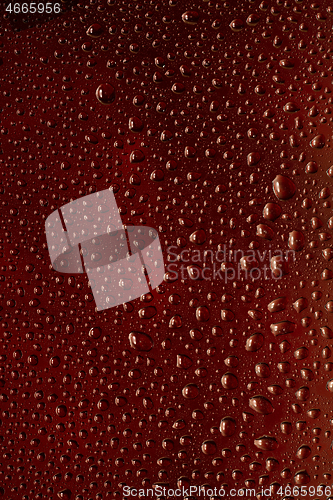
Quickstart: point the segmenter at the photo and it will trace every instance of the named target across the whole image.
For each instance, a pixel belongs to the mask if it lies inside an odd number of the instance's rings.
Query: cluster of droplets
[[[54,20],[16,33],[10,29],[11,17],[5,14],[0,46],[2,67],[1,144],[2,243],[1,248],[1,424],[2,467],[0,493],[6,498],[53,497],[69,499],[120,497],[123,485],[149,487],[156,482],[184,486],[204,484],[227,488],[273,485],[275,495],[281,485],[317,485],[331,480],[331,439],[332,345],[331,248],[330,185],[333,169],[330,163],[332,90],[329,78],[332,7],[325,2],[283,1],[205,3],[186,11],[181,2],[129,4],[112,1],[80,3]],[[50,269],[43,225],[50,212],[73,199],[109,187],[115,192],[123,220],[128,224],[146,224],[159,230],[166,264],[173,262],[169,249],[177,250],[176,265],[186,263],[185,276],[166,270],[164,284],[134,302],[97,314],[86,278],[72,276],[68,279]],[[227,251],[212,280],[203,278],[209,262],[202,259],[204,249],[222,253],[226,245]],[[269,273],[249,280],[250,271],[266,265]]]

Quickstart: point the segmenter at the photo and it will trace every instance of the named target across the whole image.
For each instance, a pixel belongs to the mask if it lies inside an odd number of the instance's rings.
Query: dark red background
[[[1,415],[0,494],[6,499],[87,499],[122,498],[122,485],[146,488],[156,483],[182,486],[207,484],[227,488],[331,484],[331,440],[332,396],[326,386],[331,377],[331,339],[323,336],[321,328],[332,325],[330,300],[332,269],[322,250],[331,247],[331,217],[332,9],[329,2],[292,1],[168,2],[120,2],[82,2],[68,7],[65,13],[27,28],[2,9],[0,40],[1,202]],[[62,276],[50,267],[44,227],[47,215],[69,201],[112,186],[125,224],[147,225],[158,229],[166,265],[169,245],[177,245],[179,254],[183,249],[218,249],[221,244],[236,250],[287,251],[290,231],[302,231],[306,243],[282,279],[251,279],[197,281],[168,278],[151,295],[97,314],[85,275]],[[294,182],[296,192],[288,201],[277,198],[271,182],[281,173]],[[150,351],[137,351],[129,343],[130,332],[145,332],[153,346]],[[273,414],[263,416],[249,407],[249,399],[259,394],[271,402]],[[114,87],[114,102],[103,106],[95,96],[98,86],[108,83]],[[296,324],[294,332],[275,337],[269,325],[288,320]],[[246,338],[261,331],[265,344],[256,352],[246,351]],[[281,215],[275,221],[264,218],[263,209],[269,201],[281,205]],[[225,438],[219,430],[221,419],[230,415],[236,424],[233,435]],[[275,437],[277,450],[259,450],[254,441],[263,436]],[[273,313],[266,306],[278,297],[286,297],[284,310]],[[228,389],[221,384],[221,376],[232,371],[238,387]],[[256,229],[260,223],[271,227],[272,239],[261,238]],[[257,363],[265,363],[263,378],[254,371]],[[291,422],[290,434],[282,433],[281,422]],[[193,400],[183,396],[187,384]],[[302,297],[304,310],[293,304]]]

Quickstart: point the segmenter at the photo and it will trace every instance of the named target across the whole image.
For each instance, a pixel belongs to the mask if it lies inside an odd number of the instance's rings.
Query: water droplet
[[[273,240],[274,236],[274,232],[272,228],[271,228],[265,224],[260,224],[257,226],[257,230],[256,235],[262,238],[271,241],[269,240]]]
[[[249,15],[246,21],[246,23],[250,26],[256,26],[260,21],[260,16],[258,14],[254,13],[253,13]]]
[[[129,334],[129,340],[131,348],[132,348],[139,351],[145,351],[147,352],[151,350],[153,346],[153,342],[151,338],[148,334],[139,331],[135,332],[134,331]]]
[[[62,418],[66,416],[67,414],[67,407],[64,405],[59,405],[58,407],[57,405],[56,412],[57,416]]]
[[[258,413],[262,415],[267,415],[272,413],[274,409],[272,404],[266,397],[258,395],[251,398],[250,397],[249,404],[250,408],[251,408]]]
[[[186,10],[182,15],[182,19],[184,23],[189,24],[197,24],[199,20],[199,14],[197,11],[193,10]]]
[[[97,404],[97,408],[101,411],[105,411],[110,408],[109,407],[110,405],[108,400],[106,399],[100,399]]]
[[[289,248],[295,251],[301,251],[304,247],[305,242],[305,238],[303,232],[294,230],[295,231],[293,231],[289,233],[289,237],[288,244]]]
[[[273,451],[278,447],[278,443],[276,439],[276,438],[269,436],[263,436],[254,440],[254,445],[259,449],[265,451]]]
[[[265,363],[259,363],[255,365],[255,372],[258,377],[263,378],[267,378],[269,377],[271,372],[269,366]]]
[[[296,191],[296,187],[294,183],[289,177],[282,175],[278,174],[273,181],[273,189],[276,196],[278,198],[282,200],[287,200],[291,199],[294,195]]]
[[[308,301],[306,298],[302,297],[302,298],[297,299],[293,304],[294,309],[299,313],[308,307]]]
[[[307,412],[307,414],[310,418],[315,419],[319,417],[321,413],[321,410],[317,408],[309,409]]]
[[[269,220],[274,221],[281,215],[282,211],[281,207],[278,204],[274,203],[267,203],[264,208],[263,211],[263,217]]]
[[[309,483],[311,479],[307,471],[305,470],[301,470],[303,471],[299,471],[295,474],[294,479],[296,485],[305,485]]]
[[[137,117],[133,116],[129,118],[129,129],[133,132],[138,132],[142,131],[143,127],[143,123],[141,119]]]
[[[208,321],[210,317],[210,313],[208,308],[205,306],[201,306],[196,309],[196,319],[200,322],[206,322]]]
[[[255,333],[249,337],[246,342],[246,346],[245,347],[248,352],[257,352],[263,346],[264,342],[264,338],[262,334],[260,333]]]
[[[190,235],[190,240],[192,243],[196,243],[198,245],[202,245],[206,240],[206,234],[204,229],[200,229],[198,230],[197,230]]]
[[[60,358],[57,356],[55,356],[51,358],[49,362],[49,365],[54,368],[58,367],[60,364]]]
[[[72,496],[72,494],[71,490],[67,489],[66,489],[58,492],[57,495],[61,500],[71,500]]]
[[[292,433],[292,426],[291,422],[282,422],[280,425],[280,426],[282,433],[288,435]]]
[[[220,423],[220,431],[223,437],[230,437],[235,434],[236,428],[236,423],[235,419],[229,416],[227,416],[222,419]]]
[[[318,166],[316,162],[315,161],[311,161],[309,162],[308,162],[305,168],[305,172],[309,174],[313,174],[317,172],[318,170]]]
[[[185,370],[191,367],[193,363],[192,359],[188,356],[183,354],[184,355],[177,355],[177,367],[180,368],[185,369]]]
[[[289,102],[285,104],[284,108],[283,108],[285,112],[292,113],[296,112],[300,110],[299,106],[294,102]]]
[[[187,384],[182,390],[182,394],[184,398],[189,399],[195,399],[199,394],[199,389],[197,385],[195,384]]]
[[[145,158],[145,157],[144,153],[140,150],[135,150],[131,152],[130,158],[130,162],[133,163],[138,163],[142,162]]]
[[[221,383],[224,389],[231,390],[236,389],[238,386],[238,380],[236,376],[232,373],[228,372],[224,374],[221,379]]]
[[[111,84],[107,83],[101,83],[103,84],[99,85],[96,91],[96,96],[99,102],[105,105],[110,105],[115,99],[115,90],[113,86]]]
[[[203,442],[201,447],[202,451],[205,455],[213,455],[216,453],[217,449],[217,447],[215,441],[211,440],[208,440]]]
[[[87,34],[88,35],[94,38],[100,37],[103,32],[103,29],[101,25],[97,23],[94,23],[88,28],[86,32]]]
[[[275,277],[276,278],[280,278],[288,274],[289,274],[289,267],[288,263],[284,258],[283,256],[279,255],[271,258],[270,265],[270,266],[272,273]]]
[[[319,134],[312,139],[310,143],[311,147],[317,149],[322,149],[325,145],[325,137],[323,134]]]
[[[247,161],[248,165],[252,167],[253,166],[257,165],[260,162],[261,156],[259,152],[250,152],[247,157]]]
[[[99,338],[100,338],[102,331],[100,327],[92,327],[89,332],[89,337],[90,337],[97,340]]]
[[[238,32],[242,30],[245,26],[245,23],[240,19],[234,19],[229,25],[232,30],[233,31]]]
[[[271,332],[272,332],[274,336],[284,335],[286,334],[293,333],[296,327],[296,324],[287,320],[288,321],[283,321],[273,324],[270,325]]]
[[[301,387],[295,394],[297,399],[304,402],[305,401],[310,397],[310,391],[308,387]]]
[[[272,313],[278,312],[283,310],[286,308],[287,304],[287,302],[286,297],[281,297],[276,299],[275,299],[268,304],[268,310]]]

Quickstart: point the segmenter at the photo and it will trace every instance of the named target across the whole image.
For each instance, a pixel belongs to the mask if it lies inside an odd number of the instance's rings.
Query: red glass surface
[[[189,498],[189,486],[226,491],[206,498],[235,498],[231,489],[253,488],[259,498],[297,497],[294,486],[303,487],[308,499],[331,497],[332,444],[332,263],[331,162],[332,92],[332,4],[328,1],[181,1],[93,1],[61,4],[63,12],[49,18],[10,14],[2,3],[0,39],[0,185],[1,193],[0,496],[6,500],[139,498],[125,495],[125,486],[146,492],[156,486],[185,489],[182,498]],[[54,211],[75,199],[109,188],[113,190],[124,225],[145,225],[158,230],[166,268],[165,281],[150,293],[125,304],[97,312],[86,274],[62,274],[52,269],[46,241],[45,220]],[[168,492],[155,498],[173,498]]]

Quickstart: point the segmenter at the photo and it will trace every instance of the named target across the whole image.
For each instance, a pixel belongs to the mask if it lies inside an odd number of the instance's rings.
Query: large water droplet
[[[153,346],[153,342],[151,338],[148,334],[141,332],[137,331],[137,332],[134,331],[129,334],[129,338],[130,346],[134,349],[140,351],[149,351],[151,350]]]
[[[325,137],[323,134],[319,134],[312,139],[310,143],[311,147],[315,148],[316,149],[322,149],[325,145]]]
[[[303,232],[298,230],[298,231],[295,230],[290,233],[289,234],[289,238],[288,242],[289,248],[295,251],[299,251],[303,249],[304,247],[305,240]]]
[[[182,15],[182,19],[184,23],[189,24],[197,24],[199,20],[199,14],[197,11],[193,10],[186,10]]]
[[[220,431],[223,437],[229,437],[231,436],[235,433],[236,429],[236,422],[233,417],[227,416],[222,419],[220,423]]]
[[[289,177],[282,175],[278,174],[273,181],[273,189],[276,196],[278,198],[282,200],[287,200],[291,199],[294,195],[296,191],[296,187],[294,183]]]
[[[274,409],[272,404],[266,397],[259,395],[251,398],[250,397],[249,404],[250,408],[251,408],[258,413],[263,415],[267,415],[272,413]]]
[[[110,105],[115,99],[115,90],[113,86],[111,84],[107,83],[102,83],[104,84],[99,85],[96,91],[96,96],[99,102],[105,105]]]

